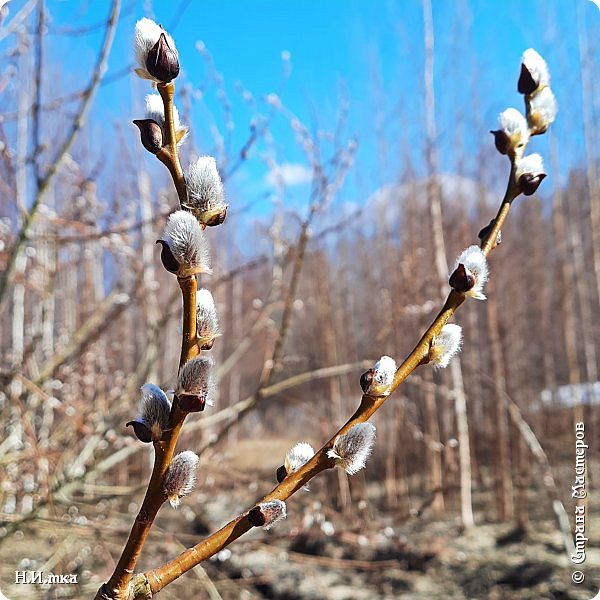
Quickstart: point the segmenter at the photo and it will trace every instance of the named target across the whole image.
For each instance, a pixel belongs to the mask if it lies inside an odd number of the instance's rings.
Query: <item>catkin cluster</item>
[[[171,431],[174,408],[185,413],[198,412],[213,404],[214,390],[213,376],[214,362],[209,353],[219,332],[218,316],[213,296],[207,287],[199,288],[196,282],[196,333],[197,355],[181,365],[174,391],[166,392],[154,383],[145,383],[141,389],[141,397],[136,418],[128,422],[137,438],[142,442],[160,444]],[[205,233],[206,227],[223,223],[227,213],[223,185],[214,157],[201,156],[192,162],[183,176],[185,181],[185,197],[180,199],[181,209],[175,211],[169,216],[160,239],[162,264],[168,272],[176,275],[180,281],[211,273],[210,253]],[[134,71],[142,78],[151,81],[160,91],[146,95],[146,111],[144,117],[133,121],[139,130],[141,143],[146,150],[168,164],[179,163],[177,150],[188,139],[189,127],[181,123],[178,109],[163,95],[164,87],[179,75],[179,56],[173,38],[159,25],[144,17],[136,25],[134,39],[135,54],[138,66]],[[198,457],[192,450],[178,453],[172,460],[163,479],[164,494],[173,507],[178,507],[181,498],[193,490]]]

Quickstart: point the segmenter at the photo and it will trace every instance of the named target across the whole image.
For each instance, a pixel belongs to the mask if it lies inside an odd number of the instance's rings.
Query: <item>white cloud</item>
[[[282,184],[286,186],[295,186],[311,182],[312,176],[312,171],[307,166],[297,163],[285,163],[277,165],[264,177],[267,184],[273,187]]]

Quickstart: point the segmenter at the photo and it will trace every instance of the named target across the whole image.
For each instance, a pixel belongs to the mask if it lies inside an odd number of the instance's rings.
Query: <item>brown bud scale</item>
[[[163,83],[168,83],[178,76],[179,72],[179,63],[177,53],[171,49],[164,33],[161,33],[160,38],[149,52],[146,62],[146,68],[151,75]]]
[[[546,174],[542,173],[538,175],[534,175],[530,173],[525,173],[519,177],[519,187],[523,194],[527,196],[533,195],[537,190],[541,182],[546,176]]]
[[[141,143],[146,150],[153,154],[157,154],[163,146],[163,137],[161,128],[153,119],[144,119],[142,120],[134,120],[133,122],[140,130]]]
[[[150,443],[152,440],[152,432],[143,421],[139,420],[133,420],[126,423],[126,427],[132,426],[134,431],[135,436],[143,443]]]
[[[489,234],[493,227],[495,223],[495,219],[492,219],[489,223],[489,224],[484,227],[479,231],[478,236],[479,240],[484,240]]]
[[[360,385],[363,393],[367,393],[373,381],[374,375],[374,369],[370,369],[361,375],[360,381]]]
[[[282,466],[281,466],[277,469],[276,476],[278,483],[281,483],[287,476],[288,475],[287,470],[283,464]]]
[[[505,155],[508,153],[509,145],[509,140],[507,136],[504,131],[500,130],[491,130],[490,133],[494,135],[494,141],[496,149],[502,154]]]
[[[205,396],[196,394],[189,394],[183,393],[176,396],[180,405],[179,406],[183,411],[188,413],[195,412],[199,412],[203,411],[206,405],[206,400]]]
[[[163,240],[157,240],[156,243],[161,244],[162,248],[161,253],[161,261],[165,269],[169,272],[175,274],[177,273],[179,268],[179,264],[173,254],[167,242]]]
[[[449,282],[450,286],[456,291],[460,293],[464,293],[470,290],[475,285],[475,279],[473,275],[465,269],[465,267],[461,262],[450,277]]]
[[[522,62],[521,69],[517,88],[519,93],[528,95],[533,93],[538,87],[538,83],[535,81],[527,67]]]
[[[217,226],[221,224],[225,221],[227,214],[227,206],[217,214],[211,216],[205,223],[205,225],[210,226]]]
[[[256,527],[260,527],[266,524],[266,517],[262,512],[260,506],[255,506],[249,511],[248,516],[248,520],[252,526]]]

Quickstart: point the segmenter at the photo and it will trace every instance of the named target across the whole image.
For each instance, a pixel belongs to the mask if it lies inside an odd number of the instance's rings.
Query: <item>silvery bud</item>
[[[442,328],[439,334],[434,337],[430,346],[428,358],[430,363],[439,368],[443,368],[447,367],[451,359],[460,349],[462,338],[462,329],[459,325],[453,324],[445,324]]]
[[[545,86],[541,88],[531,96],[526,97],[527,119],[532,135],[536,135],[545,133],[550,125],[555,120],[558,110],[558,106],[554,95],[550,87]]]
[[[163,490],[173,509],[178,507],[182,498],[187,495],[193,490],[196,480],[196,470],[199,459],[197,455],[191,451],[184,451],[174,457],[164,477],[163,484]]]
[[[224,200],[224,193],[222,181],[218,172],[215,159],[210,156],[200,156],[195,163],[191,164],[186,175],[186,182],[188,193],[188,200],[185,208],[191,211],[202,224],[208,226],[215,226],[221,224],[225,220],[227,212],[227,205]]]
[[[327,453],[327,457],[335,460],[335,465],[343,469],[351,476],[364,468],[373,448],[376,434],[376,429],[371,423],[360,423],[355,425],[345,434],[337,437],[332,448]]]
[[[266,530],[268,530],[277,522],[286,518],[287,514],[285,501],[277,500],[271,500],[257,505],[250,510],[247,517],[251,525],[255,527],[262,527]]]
[[[186,412],[196,412],[203,411],[206,405],[212,406],[213,402],[211,397],[214,386],[212,376],[213,361],[211,357],[199,356],[190,360],[184,364],[179,373],[177,385],[175,392],[177,398],[181,409]]]
[[[472,245],[463,251],[456,261],[449,280],[450,286],[456,291],[470,296],[485,301],[486,297],[483,293],[483,288],[488,278],[489,273],[486,256],[478,246]]]
[[[156,241],[162,245],[161,259],[165,268],[170,272],[182,277],[202,273],[210,273],[208,246],[198,222],[192,214],[186,211],[180,210],[170,215],[164,230],[162,239]]]
[[[499,121],[500,129],[490,131],[494,136],[495,146],[500,153],[505,155],[516,151],[523,147],[527,142],[529,138],[529,130],[527,122],[524,116],[516,108],[508,108],[499,115]]]
[[[213,297],[209,290],[203,288],[198,290],[196,295],[197,311],[197,332],[198,344],[202,350],[210,350],[214,343],[215,338],[219,335],[218,326],[218,321],[216,309]]]
[[[162,389],[155,385],[146,382],[141,388],[141,398],[139,404],[139,415],[133,420],[128,422],[126,426],[132,426],[135,434],[138,439],[145,443],[160,441],[164,433],[168,427],[171,407],[171,403]]]
[[[539,53],[530,47],[524,53],[522,57],[520,74],[518,82],[518,89],[519,93],[527,95],[533,94],[540,86],[549,85],[550,81],[550,74],[546,63]]]
[[[166,124],[163,100],[159,94],[148,94],[146,97],[146,111],[145,118],[141,120],[134,120],[133,123],[140,129],[141,139],[144,148],[155,155],[162,147],[167,136],[166,128]],[[188,134],[188,127],[181,125],[177,108],[173,105],[173,120],[176,142],[178,146],[184,142]]]
[[[168,83],[179,75],[179,67],[178,54],[172,37],[159,25],[146,17],[137,22],[135,29],[134,44],[136,59],[139,65],[135,70],[136,74],[141,78],[150,80],[156,83]]]
[[[363,393],[373,396],[384,396],[388,395],[397,369],[395,360],[388,356],[383,356],[377,362],[374,367],[363,373],[360,379],[360,383]]]
[[[315,452],[311,445],[305,442],[301,442],[294,445],[286,454],[283,465],[277,469],[277,480],[280,484],[289,474],[298,470],[302,467],[314,456]],[[308,486],[303,487],[308,491]]]
[[[515,178],[520,190],[524,195],[529,196],[535,193],[541,182],[546,176],[544,169],[543,160],[540,154],[535,153],[524,157],[517,162],[517,166],[515,174]]]

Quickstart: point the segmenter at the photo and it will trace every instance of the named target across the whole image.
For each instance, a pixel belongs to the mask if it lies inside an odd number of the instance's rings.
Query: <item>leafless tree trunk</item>
[[[334,330],[334,317],[331,303],[333,299],[329,294],[329,285],[327,280],[328,268],[325,256],[321,253],[318,257],[319,263],[319,274],[318,281],[319,287],[317,291],[320,300],[319,305],[323,310],[322,319],[323,326],[322,331],[324,350],[325,366],[333,366],[338,364],[339,359],[336,344],[336,338]],[[329,422],[337,423],[342,421],[344,412],[339,378],[333,377],[328,381],[330,406],[329,417]],[[342,511],[347,512],[351,505],[350,487],[347,474],[342,470],[338,470],[337,481],[339,496],[339,504]]]
[[[423,6],[425,30],[425,96],[427,140],[426,157],[430,181],[429,182],[428,199],[431,222],[435,264],[437,277],[441,287],[441,297],[443,297],[447,286],[448,274],[446,253],[443,232],[441,197],[437,176],[437,163],[434,82],[433,77],[434,39],[431,0],[423,0]],[[451,374],[455,400],[455,409],[458,433],[461,492],[461,517],[465,527],[472,527],[474,523],[472,510],[471,487],[470,446],[466,405],[460,361],[456,356],[452,362]]]
[[[496,445],[499,454],[494,462],[497,516],[500,521],[510,520],[513,515],[513,497],[509,432],[506,402],[506,381],[505,377],[503,352],[501,344],[495,288],[492,280],[488,285],[488,300],[486,300],[488,323],[490,353],[492,361],[492,371],[495,384],[495,423]]]
[[[581,2],[577,8],[577,19],[579,39],[579,60],[581,71],[581,83],[582,115],[585,144],[586,168],[586,180],[588,188],[588,194],[592,236],[592,252],[596,286],[596,299],[600,303],[600,191],[598,185],[595,156],[596,125],[593,112],[593,101],[594,94],[591,77],[592,73],[592,65],[586,29],[583,23],[583,15],[584,7]]]
[[[580,396],[579,387],[581,380],[580,369],[578,361],[576,330],[576,316],[573,291],[575,284],[575,275],[573,263],[569,256],[562,190],[556,185],[553,197],[553,218],[554,232],[558,254],[561,266],[561,283],[563,318],[564,349],[566,358],[568,381],[573,387],[573,392],[576,396],[575,400],[574,417],[575,421],[583,421],[583,409]],[[550,155],[553,172],[558,176],[560,172],[557,140],[551,135],[550,140]]]

